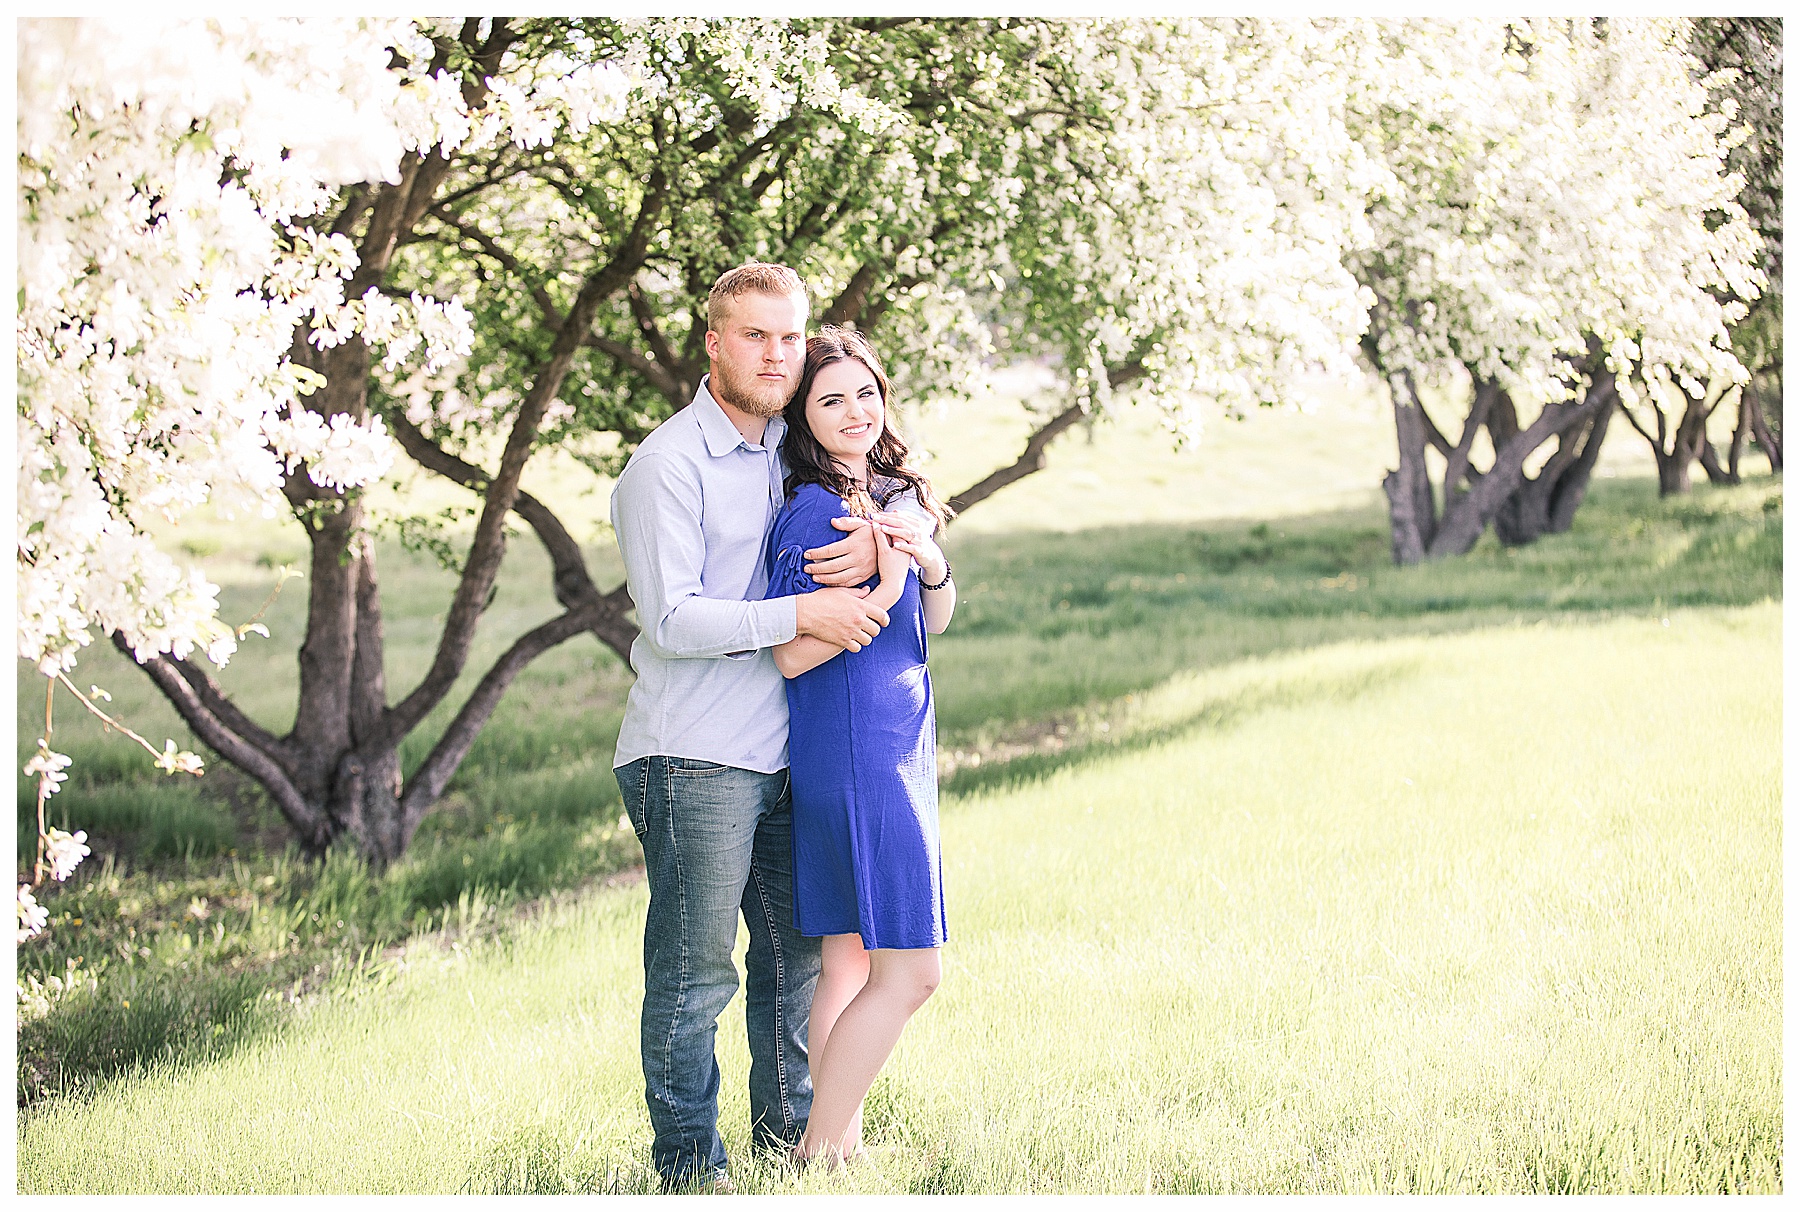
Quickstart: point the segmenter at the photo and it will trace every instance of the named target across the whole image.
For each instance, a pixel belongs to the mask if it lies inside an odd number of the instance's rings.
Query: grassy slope
[[[1780,1188],[1780,1051],[1779,608],[1767,606],[1556,626],[1499,627],[1449,638],[1353,642],[1180,676],[1143,699],[1129,726],[1161,738],[1075,763],[1044,780],[949,801],[943,813],[953,931],[945,987],[910,1029],[869,1103],[870,1135],[895,1147],[876,1172],[807,1185],[877,1191],[1771,1190]],[[591,893],[473,951],[416,947],[403,971],[318,1004],[273,1036],[199,1068],[158,1072],[26,1114],[19,1139],[20,1190],[642,1190],[643,1127],[634,1051],[641,886]],[[735,1009],[722,1030],[726,1132],[742,1153],[744,1053]],[[742,1188],[786,1190],[786,1179],[747,1165]]]
[[[1214,426],[1199,450],[1176,455],[1141,415],[1059,442],[1050,468],[971,512],[951,536],[965,604],[933,656],[951,791],[974,792],[1085,764],[1121,742],[1137,754],[1194,726],[1220,727],[1293,698],[1287,691],[1211,700],[1186,715],[1151,709],[1167,679],[1339,641],[1454,633],[1536,619],[1658,618],[1671,607],[1745,604],[1780,596],[1780,482],[1660,502],[1642,479],[1642,443],[1614,442],[1575,532],[1514,553],[1486,543],[1469,559],[1421,570],[1392,569],[1374,489],[1392,437],[1367,399],[1326,397],[1312,417],[1277,412]],[[21,971],[58,972],[77,955],[102,974],[99,996],[75,1000],[21,1037],[21,1089],[87,1091],[147,1059],[255,1055],[273,1028],[341,1003],[312,996],[392,974],[392,943],[444,926],[430,946],[494,928],[500,907],[630,864],[636,843],[620,828],[608,764],[626,673],[590,639],[580,639],[534,665],[508,699],[406,863],[380,884],[343,862],[319,872],[282,857],[280,827],[258,792],[220,766],[198,785],[157,778],[140,757],[60,706],[57,744],[78,759],[55,815],[93,834],[102,853],[50,899],[55,929],[21,954]],[[277,525],[184,527],[181,536],[223,585],[226,617],[247,618],[266,594],[272,565],[301,555],[298,536]],[[1007,457],[1028,423],[1004,397],[916,419],[941,482],[955,488]],[[423,670],[449,585],[445,574],[388,546],[383,556],[391,687]],[[292,658],[304,596],[296,583],[270,613],[277,639],[251,643],[222,675],[264,722],[280,728],[291,716]],[[516,545],[472,667],[552,609],[541,559],[527,538]],[[598,525],[605,503],[590,477],[552,462],[531,487],[575,518],[603,583],[616,576],[616,556]],[[93,651],[76,676],[108,686],[131,721],[155,738],[185,734],[145,681],[107,652]],[[21,671],[20,742],[39,735],[41,682]],[[531,1144],[487,1139],[496,1162],[530,1170]],[[454,502],[455,491],[421,484],[406,494],[425,513]],[[468,1180],[478,1186],[525,1182],[485,1170]],[[641,1119],[632,1096],[613,1110]],[[21,787],[21,838],[30,795]]]

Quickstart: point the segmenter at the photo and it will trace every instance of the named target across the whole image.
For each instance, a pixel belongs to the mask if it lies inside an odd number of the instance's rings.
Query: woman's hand
[[[882,584],[898,587],[903,583],[910,566],[911,556],[884,527],[876,526],[875,531],[878,567]]]
[[[928,583],[936,583],[942,580],[945,572],[946,558],[931,536],[930,524],[909,515],[892,512],[882,512],[874,518],[878,530],[896,551],[902,552],[918,563],[922,580]]]

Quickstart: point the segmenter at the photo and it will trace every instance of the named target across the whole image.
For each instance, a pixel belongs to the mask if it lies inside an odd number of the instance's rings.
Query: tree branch
[[[582,632],[593,630],[597,620],[597,605],[569,611],[521,636],[483,677],[423,763],[408,780],[401,798],[404,836],[408,837],[439,796],[515,677],[540,654]]]
[[[227,697],[223,689],[209,673],[192,661],[166,655],[161,659],[180,676],[190,689],[198,705],[213,716],[225,728],[258,749],[272,755],[281,753],[283,746],[280,739],[250,718]]]
[[[1007,486],[1047,466],[1046,449],[1050,442],[1073,425],[1086,413],[1078,403],[1067,408],[1031,434],[1021,455],[1013,464],[999,469],[951,499],[947,504],[954,513],[959,514]]]
[[[1423,423],[1423,429],[1426,437],[1435,450],[1448,459],[1453,455],[1455,449],[1444,434],[1439,429],[1425,408],[1417,391],[1416,385],[1411,385],[1411,392]],[[1407,372],[1409,380],[1412,376]]]
[[[650,381],[651,385],[678,406],[688,403],[688,397],[682,394],[680,383],[664,368],[626,344],[614,340],[592,331],[585,339],[585,345],[600,350]]]
[[[627,287],[627,298],[634,320],[657,362],[666,369],[677,387],[679,394],[671,397],[671,402],[678,408],[686,404],[692,397],[697,381],[689,382],[688,368],[678,359],[664,337],[657,319],[638,282],[634,279]]]
[[[169,656],[159,655],[141,663],[144,670],[196,735],[219,755],[256,779],[270,794],[278,809],[311,850],[324,846],[330,839],[330,823],[324,811],[309,804],[297,789],[285,770],[271,755],[230,728],[203,704],[199,695]],[[114,632],[112,637],[115,648],[136,660],[122,632]]]
[[[1460,482],[1470,469],[1469,454],[1476,436],[1501,389],[1497,383],[1476,379],[1476,389],[1469,416],[1465,420],[1462,433],[1454,451],[1447,456],[1448,462],[1443,481],[1443,489],[1446,505]]]
[[[628,663],[629,649],[638,632],[624,616],[634,607],[624,584],[605,596],[596,589],[580,547],[553,512],[529,493],[521,490],[512,508],[531,527],[553,562],[553,588],[558,602],[569,610],[599,608],[594,635]],[[487,473],[437,446],[402,414],[391,417],[389,422],[400,445],[420,466],[478,493],[487,490]]]
[[[555,338],[549,356],[525,396],[506,443],[498,472],[488,481],[485,503],[432,665],[418,686],[384,716],[381,741],[391,743],[410,732],[450,689],[460,674],[505,552],[504,519],[517,503],[520,479],[534,446],[543,417],[587,339],[601,301],[622,288],[638,271],[655,224],[667,198],[668,184],[660,175],[653,179],[630,232],[609,264],[590,275]]]
[[[1658,439],[1650,434],[1647,430],[1639,421],[1632,409],[1628,408],[1621,397],[1618,407],[1621,414],[1625,416],[1629,424],[1660,453],[1660,443]]]
[[[476,226],[462,223],[451,211],[440,205],[431,207],[428,213],[439,222],[450,228],[463,238],[473,242],[524,285],[551,327],[560,327],[564,318],[545,287],[531,275],[517,258]]]
[[[858,324],[868,305],[870,294],[880,275],[881,271],[877,262],[872,260],[865,262],[856,270],[837,297],[821,315],[821,323],[835,325]]]

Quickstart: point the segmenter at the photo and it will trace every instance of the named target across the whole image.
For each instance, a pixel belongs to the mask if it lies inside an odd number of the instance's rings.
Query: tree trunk
[[[1751,382],[1744,386],[1740,403],[1740,432],[1747,427],[1769,459],[1772,472],[1780,472],[1782,468],[1782,451],[1781,442],[1769,425],[1762,401],[1762,394],[1753,375]],[[1735,470],[1735,455],[1740,442],[1734,435],[1733,449]]]
[[[1544,534],[1567,532],[1584,496],[1616,403],[1616,393],[1611,375],[1603,372],[1592,380],[1574,420],[1556,435],[1557,450],[1535,477],[1524,476],[1521,465],[1517,487],[1505,498],[1492,519],[1496,536],[1504,545],[1517,546],[1531,543]]]
[[[1602,446],[1618,403],[1616,384],[1610,384],[1606,399],[1586,426],[1579,453],[1560,478],[1552,494],[1547,529],[1549,533],[1567,533],[1572,527],[1574,517],[1585,497]]]
[[[1422,562],[1437,530],[1434,500],[1425,458],[1426,440],[1425,419],[1410,373],[1400,372],[1387,376],[1395,419],[1399,466],[1386,474],[1382,485],[1389,501],[1393,558],[1396,564],[1408,565]]]
[[[1710,482],[1719,485],[1733,485],[1741,482],[1741,477],[1733,470],[1727,470],[1721,463],[1716,448],[1702,432],[1699,440],[1698,459]]]
[[[307,531],[311,549],[307,629],[299,654],[299,699],[292,731],[278,738],[243,714],[204,669],[165,655],[145,663],[145,670],[201,740],[267,789],[306,852],[316,856],[347,835],[378,869],[401,856],[508,687],[533,658],[573,636],[589,630],[616,649],[629,647],[628,599],[621,589],[602,596],[588,577],[577,546],[553,515],[518,486],[544,415],[590,333],[600,302],[628,288],[648,249],[651,233],[669,194],[666,180],[652,174],[634,225],[607,262],[590,273],[566,316],[554,316],[550,356],[537,368],[507,439],[498,471],[490,477],[429,448],[415,429],[398,427],[402,443],[425,465],[481,491],[485,501],[430,671],[398,704],[388,705],[376,555],[357,494],[320,488],[301,470],[288,478],[283,491]],[[400,745],[447,695],[466,666],[477,623],[490,599],[505,551],[505,517],[513,511],[527,518],[552,555],[563,614],[521,636],[482,679],[412,779],[402,779]],[[447,160],[435,154],[407,158],[397,183],[355,191],[345,214],[367,215],[358,269],[347,289],[353,297],[383,283],[395,247],[425,215],[450,168]],[[346,414],[359,423],[368,419],[369,358],[360,338],[321,352],[296,333],[292,357],[325,378],[304,406],[325,417]],[[478,39],[482,22],[470,18],[461,32],[480,70],[463,87],[480,91],[515,35],[497,18],[487,39]],[[360,220],[339,218],[346,231]]]
[[[1445,449],[1446,463],[1443,487],[1444,510],[1437,529],[1426,549],[1428,558],[1437,553],[1460,554],[1473,547],[1488,522],[1485,505],[1489,490],[1480,487],[1487,476],[1475,470],[1470,460],[1470,451],[1481,428],[1491,423],[1516,431],[1516,416],[1510,397],[1495,383],[1482,380],[1470,369],[1475,391],[1469,415],[1465,418],[1461,438],[1454,448]],[[1503,444],[1496,443],[1495,450],[1505,449]]]
[[[1655,453],[1658,473],[1659,495],[1664,497],[1686,493],[1691,490],[1691,467],[1695,453],[1678,428],[1675,438],[1674,449],[1667,451],[1658,448]]]
[[[1458,440],[1453,446],[1424,411],[1414,380],[1403,370],[1387,375],[1394,412],[1400,466],[1387,474],[1382,483],[1389,505],[1394,562],[1405,565],[1467,553],[1491,522],[1504,540],[1527,541],[1559,524],[1565,530],[1582,498],[1618,393],[1611,373],[1596,370],[1580,402],[1547,404],[1530,426],[1521,429],[1513,400],[1497,385],[1470,371],[1475,391]],[[1426,462],[1427,445],[1444,453],[1446,465],[1442,515],[1434,514],[1435,497]],[[1485,473],[1469,462],[1474,440],[1481,428],[1488,430],[1496,455]],[[1554,437],[1559,449],[1538,477],[1528,480],[1522,469],[1533,452]]]
[[[1707,468],[1709,476],[1717,467],[1716,453],[1711,450],[1705,431],[1711,410],[1705,406],[1704,397],[1695,397],[1684,392],[1686,407],[1667,450],[1657,443],[1655,450],[1658,469],[1659,495],[1666,497],[1691,491],[1691,472],[1694,461],[1710,462],[1712,466]]]

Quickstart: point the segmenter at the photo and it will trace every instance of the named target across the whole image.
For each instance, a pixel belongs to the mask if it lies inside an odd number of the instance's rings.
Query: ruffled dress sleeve
[[[836,500],[815,485],[804,485],[783,505],[771,529],[766,556],[769,574],[765,600],[808,593],[824,587],[804,571],[805,551],[836,541],[842,535],[828,522],[831,516],[821,498]]]

